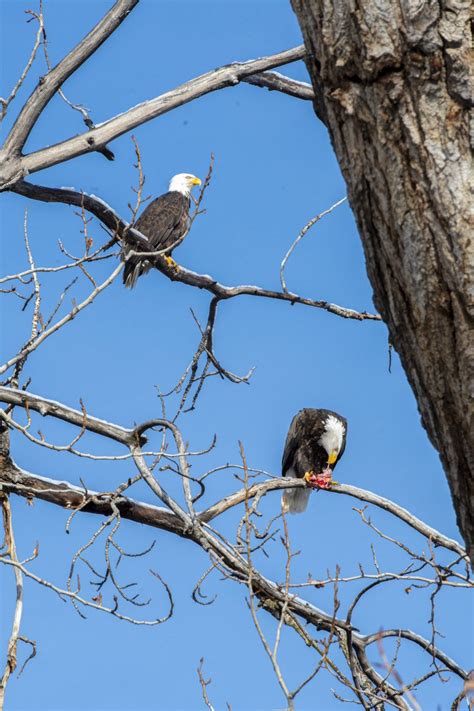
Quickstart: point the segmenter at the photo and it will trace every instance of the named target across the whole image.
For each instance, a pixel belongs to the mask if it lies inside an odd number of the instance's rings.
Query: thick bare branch
[[[337,483],[332,485],[328,492],[332,493],[348,495],[376,506],[389,512],[432,541],[434,545],[439,545],[464,557],[467,553],[460,543],[445,536],[416,517],[406,509],[391,501],[370,491],[350,485]],[[242,489],[221,500],[201,513],[200,518],[205,521],[211,520],[231,508],[244,502],[248,497],[261,496],[270,491],[288,488],[297,488],[305,485],[303,481],[283,479],[279,478],[252,485],[248,490]]]
[[[108,517],[113,513],[110,501],[112,495],[95,491],[88,491],[87,495],[83,488],[77,487],[68,482],[38,476],[19,468],[15,464],[3,462],[0,474],[0,482],[4,489],[15,493],[28,499],[37,498],[70,510],[80,509],[82,511]],[[138,501],[122,496],[115,499],[115,504],[122,518],[163,530],[185,537],[189,537],[181,520],[167,509]]]
[[[88,415],[84,416],[84,412],[69,407],[61,403],[47,399],[26,391],[0,386],[0,401],[12,405],[35,411],[43,416],[49,416],[63,420],[77,426],[127,445],[135,441],[135,429],[126,429],[106,421]]]
[[[60,403],[23,391],[0,386],[0,401],[37,411],[44,416],[49,415],[115,440],[128,446],[137,442],[139,437],[143,437],[143,432],[153,426],[163,426],[171,429],[175,438],[179,432],[175,425],[165,420],[153,420],[131,430],[88,415],[84,416],[84,412],[70,408]],[[461,556],[465,556],[465,550],[458,542],[445,536],[416,517],[411,512],[386,498],[369,491],[347,484],[334,484],[328,493],[345,494],[374,505],[389,512],[432,541],[434,545],[441,546],[456,553]],[[304,481],[281,478],[275,478],[240,490],[218,502],[199,514],[201,522],[207,522],[231,508],[255,496],[261,496],[271,491],[287,488],[295,488],[304,486]],[[185,459],[182,440],[178,437],[177,442],[181,459]]]
[[[39,84],[29,98],[16,120],[2,148],[6,156],[20,153],[33,127],[44,109],[56,92],[69,77],[92,55],[126,18],[136,5],[139,0],[118,0],[105,16],[77,46],[54,68],[44,77],[40,78]]]
[[[112,208],[99,198],[93,195],[77,191],[72,188],[52,188],[38,185],[34,185],[25,181],[21,181],[12,186],[11,191],[32,199],[44,202],[50,202],[66,204],[82,208],[94,215],[115,235],[121,235],[128,226],[128,222],[122,219]],[[143,247],[147,241],[143,238]],[[141,234],[137,231],[137,235]]]
[[[221,284],[211,276],[198,274],[181,266],[179,270],[173,269],[160,255],[150,259],[154,266],[172,281],[176,281],[208,291],[219,299],[223,300],[239,296],[246,295],[285,301],[291,304],[301,304],[327,311],[343,318],[358,320],[381,320],[379,315],[365,312],[361,312],[322,300],[315,300],[303,297],[296,294],[264,289],[253,285],[227,286]],[[31,198],[48,202],[57,202],[82,206],[92,213],[119,237],[126,231],[126,241],[136,247],[143,252],[147,252],[147,240],[141,233],[134,229],[128,227],[128,223],[118,216],[112,208],[97,197],[78,192],[71,189],[55,189],[32,185],[23,181],[16,184],[11,190]]]
[[[3,150],[4,172],[0,176],[0,188],[6,189],[24,176],[90,152],[100,150],[108,143],[121,135],[146,122],[209,93],[238,84],[250,75],[302,59],[306,55],[303,45],[269,56],[244,62],[236,62],[213,70],[148,101],[144,102],[82,134],[19,158],[16,154],[14,161],[10,160],[13,149],[24,143],[28,134],[18,129],[13,136],[8,138]],[[25,120],[38,117],[39,100],[34,99]],[[129,4],[138,0],[128,0]],[[122,0],[120,4],[127,4]]]
[[[411,641],[426,651],[427,651],[448,668],[456,673],[461,677],[466,678],[465,671],[449,657],[440,650],[436,650],[435,654],[433,654],[435,649],[431,642],[410,630],[397,629],[391,630],[382,630],[370,635],[364,636],[364,644],[369,645],[381,639],[390,637],[406,639]]]
[[[268,89],[271,91],[276,91],[287,94],[293,97],[311,101],[314,101],[314,92],[311,84],[290,78],[277,72],[268,71],[246,77],[243,81],[250,84]]]
[[[30,499],[37,497],[68,509],[81,507],[81,511],[109,516],[113,512],[110,502],[113,494],[87,491],[88,502],[84,505],[86,498],[85,491],[68,483],[37,476],[21,469],[14,464],[9,457],[4,455],[0,461],[0,483],[7,492],[12,492]],[[211,533],[203,529],[199,531],[194,527],[187,527],[185,521],[164,508],[154,506],[120,496],[113,501],[120,513],[121,517],[168,531],[194,542],[208,550],[213,550],[217,558],[233,575],[236,580],[245,584],[246,566],[244,559],[223,544]],[[282,588],[255,571],[253,575],[254,589],[264,608],[273,614],[275,610],[275,604],[282,605],[286,603],[290,612],[300,616],[308,622],[328,632],[336,627],[342,631],[351,631],[351,641],[362,654],[367,646],[377,640],[378,632],[364,636],[355,633],[345,621],[329,615],[305,600],[295,595],[287,596]],[[428,651],[450,670],[465,679],[466,673],[459,665],[425,639],[410,630],[384,631],[384,636],[401,636]],[[299,485],[298,481],[287,481],[279,479],[258,485],[263,488],[270,486],[267,490]],[[208,510],[197,516],[199,521],[210,520],[210,514]],[[255,496],[255,487],[249,487],[248,495]]]

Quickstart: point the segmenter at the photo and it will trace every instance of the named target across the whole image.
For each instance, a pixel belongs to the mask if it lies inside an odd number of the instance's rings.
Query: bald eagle
[[[190,196],[193,186],[201,184],[201,180],[193,175],[182,172],[171,179],[168,192],[159,197],[149,204],[134,225],[149,241],[149,252],[160,251],[169,248],[164,256],[170,265],[176,265],[171,258],[171,251],[182,242],[190,228]],[[123,275],[123,283],[132,289],[141,274],[148,272],[151,267],[150,262],[137,256],[132,256],[126,262]]]
[[[312,488],[329,488],[332,481],[332,472],[344,452],[346,441],[347,422],[345,418],[331,410],[304,408],[292,420],[287,436],[282,461],[282,476],[301,478],[305,479],[309,488],[304,489],[300,488],[285,490],[282,497],[282,507],[285,512],[298,513],[305,510]]]

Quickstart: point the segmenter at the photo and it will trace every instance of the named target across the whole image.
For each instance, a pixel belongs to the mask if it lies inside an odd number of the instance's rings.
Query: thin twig
[[[11,632],[8,643],[6,665],[2,676],[0,680],[0,711],[3,711],[6,686],[8,682],[10,675],[14,672],[17,665],[17,646],[19,635],[23,609],[23,578],[20,564],[17,557],[14,534],[10,504],[8,497],[4,493],[0,491],[0,499],[2,510],[6,552],[0,556],[0,562],[10,563],[13,564],[16,584],[16,599]]]
[[[347,200],[347,198],[345,197],[335,203],[328,209],[320,213],[309,221],[302,229],[292,244],[282,260],[280,267],[280,282],[284,293],[289,293],[286,284],[284,276],[284,271],[289,258],[296,247],[310,229],[325,216],[330,213]]]
[[[201,687],[203,700],[204,700],[205,704],[210,711],[214,711],[214,708],[211,703],[208,696],[207,691],[207,686],[211,683],[212,679],[205,680],[204,677],[203,672],[204,658],[201,658],[198,666],[197,671],[198,676]]]
[[[45,32],[44,31],[44,20],[43,15],[42,0],[40,0],[39,7],[39,14],[31,10],[26,10],[25,13],[31,15],[29,22],[33,19],[37,20],[38,24],[38,27],[34,44],[30,55],[26,65],[15,85],[7,98],[0,97],[1,110],[0,117],[0,122],[4,119],[7,112],[9,104],[14,100],[18,91],[22,85],[35,59],[37,52],[42,40],[44,41]]]

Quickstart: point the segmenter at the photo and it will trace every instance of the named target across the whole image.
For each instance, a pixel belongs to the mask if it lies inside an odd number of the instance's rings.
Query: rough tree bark
[[[470,70],[470,3],[465,0],[292,0],[309,55],[307,61],[316,96],[315,111],[327,126],[341,168],[364,247],[368,274],[374,290],[374,301],[388,327],[392,344],[399,354],[417,400],[424,427],[440,455],[451,490],[458,523],[473,562],[474,556],[473,457],[474,407],[474,344],[472,339],[474,266],[472,250],[471,173],[469,134]]]

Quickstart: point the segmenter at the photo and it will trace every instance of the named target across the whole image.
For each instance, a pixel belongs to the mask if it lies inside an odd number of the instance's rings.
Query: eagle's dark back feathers
[[[165,254],[169,257],[173,249],[180,244],[185,237],[189,229],[189,222],[190,198],[177,191],[170,191],[159,197],[149,204],[134,225],[149,241],[149,251],[159,251],[171,247]],[[126,262],[123,277],[123,281],[127,287],[133,287],[138,277],[150,269],[150,265],[148,261],[137,256],[134,256]]]

